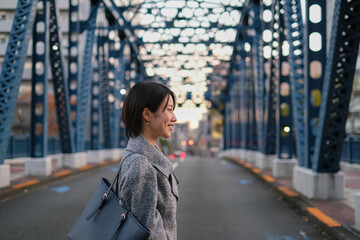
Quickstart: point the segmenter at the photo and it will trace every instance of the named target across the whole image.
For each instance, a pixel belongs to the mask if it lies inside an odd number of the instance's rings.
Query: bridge
[[[343,164],[341,158],[347,151],[349,159],[360,147],[347,140],[346,124],[356,74],[360,35],[360,2],[355,0],[314,1],[310,0],[239,0],[217,1],[209,0],[137,1],[93,0],[89,1],[19,0],[0,2],[0,9],[14,9],[13,14],[0,13],[0,29],[9,33],[3,53],[0,81],[0,195],[2,200],[0,213],[14,216],[27,199],[44,199],[48,210],[54,208],[49,201],[60,203],[66,200],[54,200],[57,196],[46,198],[49,192],[65,193],[78,188],[102,175],[110,176],[121,157],[127,141],[121,119],[121,106],[127,91],[138,81],[158,81],[172,88],[177,95],[178,109],[188,105],[218,113],[222,120],[222,143],[216,156],[188,156],[184,159],[173,159],[175,170],[184,179],[184,200],[179,202],[179,239],[282,239],[287,236],[296,239],[322,239],[324,234],[335,239],[357,239],[360,235],[360,193],[358,164]],[[29,112],[24,118],[30,119],[28,136],[25,147],[14,142],[13,125],[19,118],[17,106],[21,98],[22,88],[30,91]],[[69,223],[43,236],[63,239],[92,190],[84,189],[84,199],[71,198],[61,218]],[[8,240],[23,237],[26,221],[22,222],[23,230],[13,227],[20,219],[1,217],[1,226],[7,226],[8,231],[0,230]],[[315,228],[275,202],[276,196],[284,200],[305,218],[317,224]],[[271,231],[271,215],[279,222],[288,222],[288,232],[281,230],[281,225]],[[25,159],[8,159],[9,152],[16,153],[26,149]],[[208,206],[210,210],[220,210],[219,221],[203,207]],[[268,220],[252,226],[258,219],[254,215]],[[29,238],[38,239],[42,237],[39,231]],[[276,194],[270,197],[265,186],[273,190]],[[51,129],[56,129],[56,139],[49,135]],[[26,220],[39,213],[29,211]],[[283,213],[293,220],[282,218],[278,213]],[[54,124],[49,122],[51,117],[56,119]],[[262,196],[264,201],[254,205]],[[168,148],[166,141],[159,144]],[[23,170],[16,174],[15,167]],[[238,223],[248,227],[238,228]],[[22,194],[29,189],[29,196]]]

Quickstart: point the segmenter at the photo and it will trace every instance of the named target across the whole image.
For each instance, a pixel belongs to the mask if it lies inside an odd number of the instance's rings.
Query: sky
[[[205,108],[197,108],[185,107],[181,108],[177,107],[174,112],[178,120],[177,121],[178,123],[182,123],[189,122],[190,124],[190,128],[193,129],[198,127],[198,121],[202,119],[202,114],[206,112],[208,110]]]

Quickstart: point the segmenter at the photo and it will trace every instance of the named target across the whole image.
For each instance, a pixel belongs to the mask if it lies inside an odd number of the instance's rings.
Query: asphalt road
[[[253,240],[262,239],[269,240],[326,239],[310,223],[305,221],[281,200],[263,183],[245,170],[231,162],[213,158],[202,158],[188,157],[183,161],[175,160],[175,172],[180,181],[179,187],[180,197],[178,205],[178,240],[238,240]],[[112,180],[118,167],[113,165],[72,176],[61,181],[43,186],[39,189],[28,191],[0,203],[0,239],[9,240],[15,239],[38,240],[47,239],[51,240],[66,239],[66,235],[77,219],[97,185],[101,176]]]

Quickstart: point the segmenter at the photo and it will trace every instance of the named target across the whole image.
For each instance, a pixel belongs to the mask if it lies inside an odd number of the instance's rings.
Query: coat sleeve
[[[120,198],[125,207],[142,223],[150,230],[150,235],[149,239],[163,240],[167,239],[161,215],[157,209],[157,200],[158,196],[157,177],[156,171],[152,165],[143,157],[138,157],[135,161],[131,162],[124,170],[120,183]]]

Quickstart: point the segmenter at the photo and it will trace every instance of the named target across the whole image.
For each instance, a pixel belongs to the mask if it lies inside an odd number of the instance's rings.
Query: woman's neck
[[[157,140],[158,139],[154,137],[145,130],[142,134],[149,142],[151,144],[154,146],[156,145]]]

